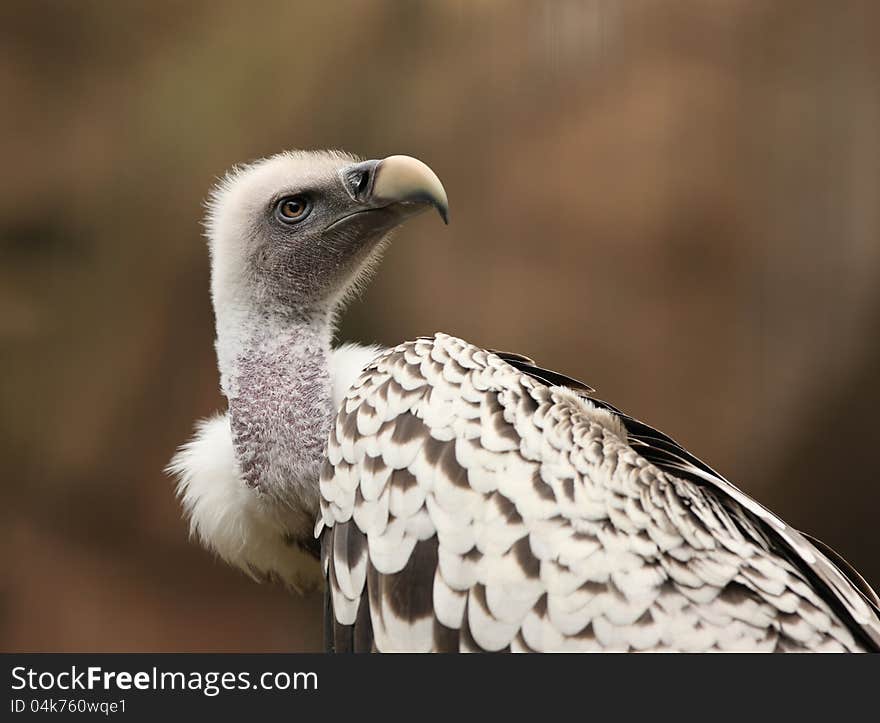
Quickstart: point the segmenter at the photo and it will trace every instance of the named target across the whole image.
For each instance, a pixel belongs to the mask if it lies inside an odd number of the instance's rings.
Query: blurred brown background
[[[452,226],[425,217],[402,230],[366,296],[349,310],[342,332],[348,339],[392,343],[441,329],[491,347],[517,350],[593,384],[602,397],[667,431],[794,524],[825,539],[880,585],[880,550],[876,537],[880,338],[880,4],[871,2],[754,2],[723,0],[339,2],[5,1],[0,6],[0,275],[0,449],[3,473],[0,488],[0,650],[312,650],[320,645],[320,599],[294,599],[280,589],[254,584],[191,544],[163,466],[197,419],[222,406],[213,355],[207,255],[199,224],[200,204],[214,178],[232,164],[291,147],[341,147],[371,158],[406,152],[430,163],[450,191]]]

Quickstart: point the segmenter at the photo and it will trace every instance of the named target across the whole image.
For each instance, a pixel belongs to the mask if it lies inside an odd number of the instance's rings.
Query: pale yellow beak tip
[[[439,178],[429,166],[416,158],[404,155],[393,155],[382,160],[377,170],[373,190],[374,197],[394,202],[420,202],[429,203],[437,209],[444,222],[448,224],[448,200],[446,192]]]

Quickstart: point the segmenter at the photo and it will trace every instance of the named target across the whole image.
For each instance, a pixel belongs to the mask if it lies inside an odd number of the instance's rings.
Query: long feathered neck
[[[249,486],[282,506],[293,534],[310,535],[318,508],[318,476],[333,413],[329,360],[333,318],[327,312],[279,309],[271,312],[225,311],[217,314],[217,352],[223,390],[229,401],[229,413],[236,457],[242,477]]]

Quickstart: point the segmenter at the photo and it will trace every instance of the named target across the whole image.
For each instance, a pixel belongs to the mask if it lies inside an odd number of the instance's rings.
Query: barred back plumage
[[[328,582],[329,645],[335,650],[500,651],[638,651],[877,650],[880,633],[876,608],[816,547],[667,437],[588,395],[589,386],[534,366],[527,357],[491,353],[444,334],[399,345],[368,367],[349,391],[332,429],[320,482],[322,563]]]

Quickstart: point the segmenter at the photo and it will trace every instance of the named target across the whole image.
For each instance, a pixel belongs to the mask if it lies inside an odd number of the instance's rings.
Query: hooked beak
[[[402,155],[394,155],[381,160],[371,160],[344,167],[340,172],[344,186],[353,200],[369,208],[376,209],[397,206],[405,208],[407,217],[432,206],[436,209],[444,222],[448,225],[448,199],[442,184],[431,168],[417,159]]]

